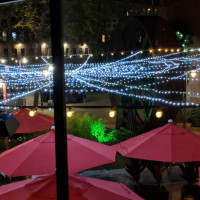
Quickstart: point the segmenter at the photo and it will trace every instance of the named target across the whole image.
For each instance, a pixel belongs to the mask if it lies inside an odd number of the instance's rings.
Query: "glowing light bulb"
[[[46,47],[46,43],[42,43],[42,47],[45,48]]]
[[[160,110],[159,109],[156,113],[156,117],[159,118],[161,118],[163,116],[163,112]]]
[[[23,58],[22,62],[25,64],[29,61],[25,58]]]
[[[191,70],[190,74],[192,78],[194,78],[198,75],[197,74],[196,70]]]
[[[7,61],[5,59],[1,59],[1,63],[3,64]]]
[[[30,118],[31,117],[35,116],[35,111],[32,111],[32,109],[29,113]]]
[[[114,110],[110,110],[109,115],[109,117],[113,118],[114,116],[115,118],[116,112],[115,110]]]
[[[73,111],[70,111],[70,109],[67,113],[67,117],[69,117],[69,118],[73,116]]]
[[[54,69],[53,65],[51,65],[48,67],[48,71],[53,71]]]

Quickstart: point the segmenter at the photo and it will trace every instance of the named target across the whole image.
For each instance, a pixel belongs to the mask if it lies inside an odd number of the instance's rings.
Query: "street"
[[[116,120],[116,118],[110,118],[109,115],[109,108],[73,108],[73,106],[111,106],[110,95],[107,93],[87,93],[86,95],[86,99],[85,103],[78,103],[70,104],[66,104],[66,106],[71,106],[73,112],[82,115],[86,113],[87,113],[91,116],[95,116],[96,119],[101,118],[106,122],[107,127],[111,128],[115,128]],[[33,106],[34,95],[33,94],[29,94],[31,95],[26,96],[26,106]],[[38,111],[43,113],[44,114],[45,114],[53,116],[53,110],[45,109],[38,109]],[[43,103],[44,106],[47,106],[47,103]],[[39,101],[39,106],[41,105],[41,101]]]

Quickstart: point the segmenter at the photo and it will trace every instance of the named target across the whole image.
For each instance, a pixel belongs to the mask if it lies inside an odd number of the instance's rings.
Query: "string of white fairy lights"
[[[142,54],[141,50],[136,53],[111,63],[88,63],[89,59],[92,55],[89,55],[83,64],[65,64],[66,72],[65,71],[67,90],[70,91],[81,91],[85,90],[104,91],[137,98],[155,102],[160,102],[166,104],[177,106],[197,105],[191,102],[185,102],[169,100],[167,95],[172,94],[186,94],[199,95],[199,92],[188,92],[176,90],[163,90],[156,88],[156,86],[168,83],[174,80],[178,80],[185,81],[186,74],[189,74],[190,68],[195,65],[197,73],[200,70],[199,65],[200,59],[199,48],[192,51],[192,55],[187,56],[183,55],[187,52],[179,52],[147,58],[137,58]],[[52,73],[49,71],[46,77],[43,73],[43,69],[47,70],[52,64],[43,57],[41,57],[45,64],[40,64],[17,66],[18,65],[12,66],[2,64],[2,68],[0,68],[0,76],[6,84],[9,91],[10,98],[8,98],[7,102],[20,98],[38,90],[40,90],[52,86]],[[198,77],[194,79],[188,78],[191,81],[199,81]],[[0,100],[0,104],[4,103]]]

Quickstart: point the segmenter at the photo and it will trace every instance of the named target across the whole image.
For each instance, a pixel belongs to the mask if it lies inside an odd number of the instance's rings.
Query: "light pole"
[[[185,101],[184,116],[184,121],[183,126],[185,129],[186,125],[186,110],[187,96],[187,87],[188,83],[187,82],[189,73],[191,77],[194,78],[198,75],[197,74],[196,70],[192,70],[188,73],[186,73],[186,77],[185,88]]]

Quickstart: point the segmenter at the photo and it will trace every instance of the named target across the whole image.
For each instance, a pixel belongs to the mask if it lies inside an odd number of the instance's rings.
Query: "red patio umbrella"
[[[69,176],[69,192],[70,200],[142,200],[142,198],[137,195],[124,185],[120,183],[118,183],[97,179],[82,177],[78,175]],[[46,199],[56,200],[56,178],[55,174],[49,176],[41,177],[13,183],[6,185],[0,187],[0,199],[3,200],[19,199],[22,200],[48,200]]]
[[[149,160],[168,162],[181,162],[200,161],[200,135],[198,135],[185,129],[179,127],[175,125],[171,122],[161,127],[140,135],[132,138],[113,146],[114,148],[124,156],[134,158]]]
[[[49,132],[15,147],[0,154],[0,171],[11,177],[18,176],[37,175],[52,174],[55,170],[55,133],[53,129]],[[95,142],[85,139],[73,136],[68,134],[67,136],[68,150],[68,162],[69,174],[76,173],[86,169],[98,166],[103,164],[110,163],[115,161],[115,155],[116,151],[112,149],[112,147]]]
[[[41,131],[50,129],[54,124],[54,118],[37,112],[35,115],[36,116],[30,117],[29,115],[29,111],[26,109],[20,109],[11,113],[17,118],[17,119],[20,123],[20,125],[16,132],[17,133],[32,133]]]

